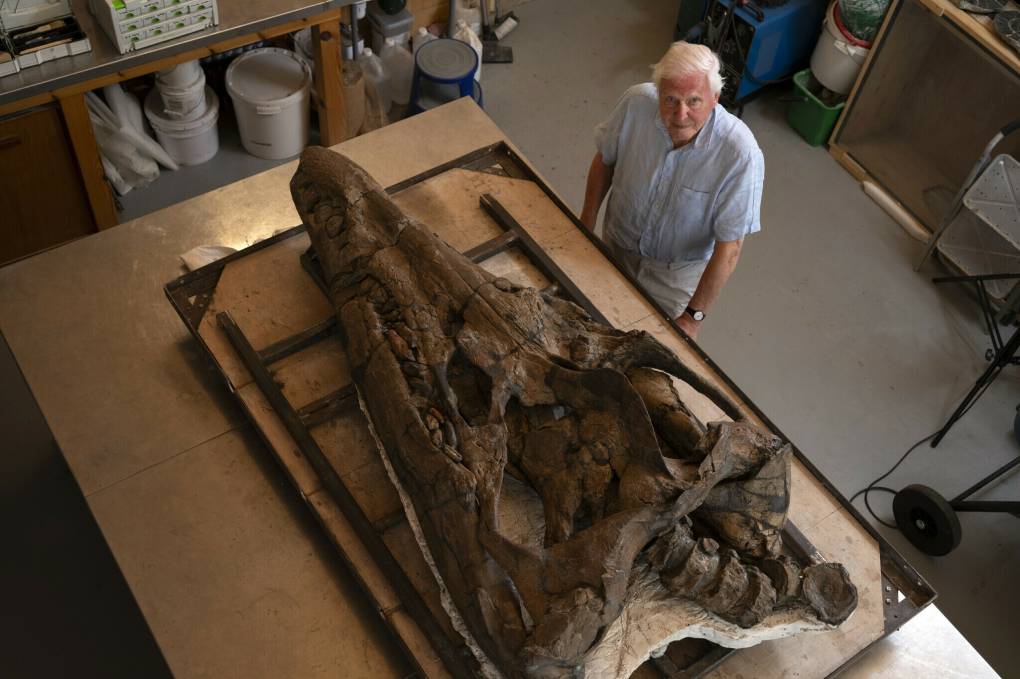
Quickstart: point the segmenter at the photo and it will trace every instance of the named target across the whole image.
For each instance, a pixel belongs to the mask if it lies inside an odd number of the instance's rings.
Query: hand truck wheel
[[[897,526],[914,546],[925,553],[934,556],[944,556],[954,550],[960,543],[962,536],[962,529],[957,515],[947,500],[934,490],[924,485],[914,484],[901,489],[895,496],[893,502],[893,511]]]

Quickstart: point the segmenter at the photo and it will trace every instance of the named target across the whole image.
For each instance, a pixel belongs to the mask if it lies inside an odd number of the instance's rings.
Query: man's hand
[[[743,240],[736,241],[716,241],[714,252],[700,280],[697,288],[688,303],[691,309],[699,309],[707,313],[710,309],[735,268],[741,252]],[[696,340],[703,322],[695,321],[688,313],[682,313],[674,320],[687,335]]]
[[[679,326],[692,340],[696,340],[702,323],[693,319],[688,313],[681,313],[675,320]]]

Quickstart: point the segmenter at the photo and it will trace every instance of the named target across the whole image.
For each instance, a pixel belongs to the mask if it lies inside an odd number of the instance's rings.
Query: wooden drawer
[[[49,106],[30,110],[0,121],[0,264],[13,260],[96,231],[86,194],[58,106]]]

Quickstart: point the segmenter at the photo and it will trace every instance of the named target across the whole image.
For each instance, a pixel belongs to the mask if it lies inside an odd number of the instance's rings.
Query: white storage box
[[[53,18],[42,24],[24,26],[13,30],[8,28],[4,36],[19,69],[35,66],[59,58],[91,51],[91,43],[72,14]]]
[[[219,24],[217,0],[89,0],[90,9],[98,22],[120,51],[124,53],[170,40],[214,26]]]
[[[69,0],[0,0],[0,24],[5,30],[10,31],[28,26],[36,26],[57,18],[72,14]]]

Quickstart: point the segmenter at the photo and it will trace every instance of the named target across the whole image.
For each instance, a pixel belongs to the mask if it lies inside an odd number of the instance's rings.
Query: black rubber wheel
[[[893,498],[893,511],[897,526],[914,546],[927,554],[934,556],[944,556],[954,550],[960,543],[962,536],[962,529],[957,515],[947,500],[934,490],[924,485],[914,484],[901,489]]]

